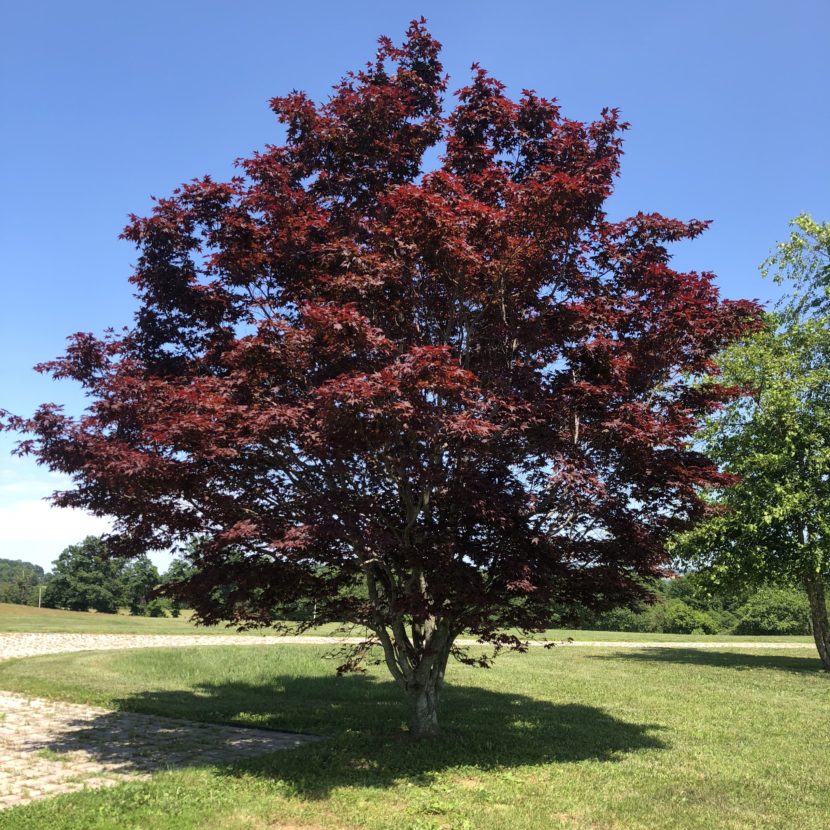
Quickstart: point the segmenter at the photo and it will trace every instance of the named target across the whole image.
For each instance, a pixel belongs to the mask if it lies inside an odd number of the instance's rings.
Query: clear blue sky
[[[830,4],[825,0],[700,0],[696,3],[538,0],[534,2],[326,2],[298,3],[191,0],[135,2],[6,2],[0,39],[0,95],[4,123],[0,135],[0,281],[0,407],[26,415],[41,401],[58,400],[77,412],[82,402],[75,388],[34,375],[31,365],[61,353],[67,333],[129,323],[133,304],[127,279],[135,252],[117,237],[129,212],[148,212],[151,195],[165,195],[180,182],[202,174],[229,176],[233,159],[280,138],[266,100],[297,87],[320,99],[345,70],[358,67],[372,56],[377,35],[388,34],[399,41],[410,18],[424,14],[444,48],[443,58],[454,90],[464,83],[475,60],[517,93],[525,86],[559,100],[567,117],[593,118],[603,106],[618,106],[631,125],[613,212],[657,211],[681,218],[710,218],[715,224],[700,240],[678,249],[676,261],[683,267],[714,271],[725,296],[773,299],[777,289],[758,277],[757,267],[797,213],[808,211],[821,220],[830,219]],[[62,482],[31,464],[9,459],[10,437],[0,435],[0,555],[49,564],[64,546],[104,526],[97,521],[49,508],[38,500]]]

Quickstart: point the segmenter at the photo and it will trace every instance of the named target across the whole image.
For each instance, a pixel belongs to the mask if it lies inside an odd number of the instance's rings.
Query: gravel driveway
[[[211,646],[232,645],[249,647],[275,645],[333,645],[361,642],[361,638],[316,636],[245,636],[236,634],[222,635],[160,635],[37,633],[0,633],[0,660],[41,655],[92,650],[111,650],[145,648]],[[795,650],[816,648],[812,643],[789,642],[735,641],[727,643],[712,641],[579,641],[555,641],[556,646],[602,648],[653,648],[758,649]],[[473,640],[457,640],[458,645],[475,645]],[[535,641],[530,644],[537,647],[545,646],[549,641]]]

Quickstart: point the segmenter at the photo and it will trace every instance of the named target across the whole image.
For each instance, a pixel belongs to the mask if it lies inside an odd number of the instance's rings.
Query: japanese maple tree
[[[521,635],[545,627],[555,603],[607,607],[640,599],[665,561],[664,540],[704,511],[699,489],[726,480],[689,442],[699,420],[731,393],[716,383],[698,387],[689,378],[713,372],[712,356],[756,323],[754,303],[721,301],[710,274],[672,270],[666,245],[697,236],[707,225],[646,214],[611,223],[603,210],[619,168],[623,125],[613,109],[591,124],[564,119],[555,103],[526,90],[517,101],[479,66],[447,110],[439,47],[421,21],[412,23],[401,47],[382,37],[375,62],[341,81],[322,105],[295,91],[270,103],[285,131],[285,142],[239,162],[239,175],[222,184],[207,177],[184,185],[123,231],[141,252],[132,278],[141,304],[131,329],[103,337],[76,333],[63,357],[39,369],[81,381],[90,395],[89,409],[77,420],[51,404],[7,424],[30,435],[20,446],[50,468],[73,475],[75,486],[54,501],[116,518],[108,548],[116,555],[174,546],[197,536],[194,573],[175,587],[204,621],[269,626],[275,607],[311,598],[318,621],[350,621],[369,627],[409,705],[412,734],[433,735],[448,656],[472,657],[453,645],[462,630],[498,647],[523,648]],[[358,645],[347,668],[367,652]]]

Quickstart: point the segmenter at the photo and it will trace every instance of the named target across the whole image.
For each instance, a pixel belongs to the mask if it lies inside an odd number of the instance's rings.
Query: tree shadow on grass
[[[822,667],[818,656],[755,654],[738,651],[717,651],[708,649],[651,648],[634,651],[618,651],[611,655],[591,655],[589,659],[606,660],[627,660],[647,662],[687,664],[739,670],[756,669],[772,669],[790,672],[815,674],[821,672]]]
[[[118,709],[173,717],[319,735],[327,739],[306,744],[292,752],[275,752],[224,766],[228,774],[246,774],[281,780],[305,797],[322,798],[333,788],[345,786],[388,787],[401,780],[427,784],[447,768],[463,767],[485,770],[548,763],[565,763],[593,760],[613,762],[634,751],[666,748],[656,734],[660,725],[630,723],[616,718],[598,708],[577,704],[554,704],[519,694],[500,693],[475,687],[448,686],[440,713],[445,733],[439,738],[421,741],[410,740],[403,726],[405,711],[396,686],[365,676],[339,677],[279,677],[266,684],[235,682],[202,685],[187,691],[147,691],[118,700]],[[62,746],[53,742],[49,748],[60,753]],[[178,766],[193,766],[193,760]]]

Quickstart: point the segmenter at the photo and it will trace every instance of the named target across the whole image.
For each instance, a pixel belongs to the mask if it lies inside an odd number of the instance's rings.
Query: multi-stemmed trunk
[[[811,627],[821,661],[825,670],[830,672],[830,622],[828,615],[824,580],[820,574],[809,573],[805,578],[805,585],[809,602],[811,621]]]
[[[449,618],[427,612],[421,615],[407,613],[401,609],[418,605],[427,606],[434,605],[424,574],[416,568],[402,584],[395,580],[389,570],[376,560],[365,568],[369,598],[375,609],[372,628],[383,650],[385,662],[396,683],[403,693],[409,709],[410,734],[417,739],[439,735],[438,709],[444,682],[446,667],[458,629]]]
[[[380,626],[375,630],[384,652],[385,661],[397,684],[402,691],[409,709],[409,720],[410,734],[416,738],[432,737],[439,734],[438,711],[445,675],[446,667],[454,638],[447,623],[431,619],[421,624],[413,624],[413,636],[409,637],[402,620],[398,620],[391,628]]]

